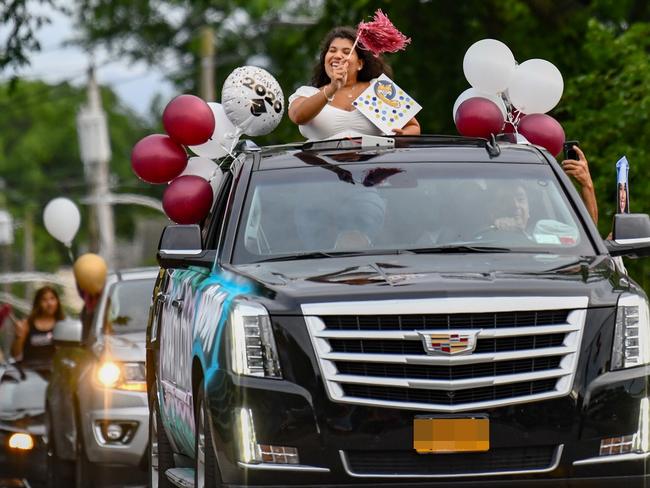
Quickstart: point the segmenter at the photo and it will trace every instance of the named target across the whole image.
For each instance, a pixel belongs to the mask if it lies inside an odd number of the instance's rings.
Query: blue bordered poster
[[[407,93],[396,84],[386,75],[382,73],[358,98],[353,101],[353,105],[385,134],[392,135],[394,128],[403,128],[410,119],[421,110],[421,106]]]

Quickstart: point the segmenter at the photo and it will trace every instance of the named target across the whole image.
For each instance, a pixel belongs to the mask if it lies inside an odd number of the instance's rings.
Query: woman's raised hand
[[[338,62],[340,63],[336,66],[333,66],[333,78],[332,80],[337,90],[344,86],[347,82],[348,70],[348,60]]]

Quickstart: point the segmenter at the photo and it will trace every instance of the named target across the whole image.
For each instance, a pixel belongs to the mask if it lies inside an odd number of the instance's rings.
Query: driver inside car
[[[295,227],[299,238],[303,246],[303,251],[325,250],[364,250],[373,247],[374,242],[383,229],[386,206],[385,202],[375,189],[364,187],[351,187],[346,196],[339,194],[335,196],[342,200],[342,204],[326,206],[313,204],[299,207],[295,209],[294,216]]]
[[[355,188],[352,193],[343,203],[340,208],[339,223],[339,231],[334,246],[334,250],[362,250],[371,248],[384,227],[384,222],[386,207],[386,202],[374,188]]]
[[[522,185],[519,184],[513,187],[507,187],[502,189],[497,192],[497,203],[500,207],[500,212],[495,215],[502,215],[495,218],[493,224],[496,229],[510,231],[520,231],[526,233],[528,224],[530,219],[530,212],[528,196]]]

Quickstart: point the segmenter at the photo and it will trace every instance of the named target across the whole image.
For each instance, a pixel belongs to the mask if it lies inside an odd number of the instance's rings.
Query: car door
[[[155,306],[159,312],[157,333],[159,344],[159,363],[157,372],[162,421],[168,435],[178,451],[188,456],[192,456],[194,452],[194,404],[192,396],[192,363],[193,327],[197,306],[201,301],[203,283],[210,275],[214,263],[206,261],[186,267],[166,270],[167,275],[161,282],[161,290],[157,297]],[[227,172],[219,189],[212,212],[204,224],[202,241],[204,249],[214,249],[222,226],[224,211],[232,185],[232,176]]]

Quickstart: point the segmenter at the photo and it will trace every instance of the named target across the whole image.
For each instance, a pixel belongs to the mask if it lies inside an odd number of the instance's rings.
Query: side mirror
[[[170,225],[165,227],[162,233],[159,244],[157,257],[160,266],[164,268],[181,267],[186,267],[190,264],[201,265],[205,263],[211,264],[214,259],[214,252],[204,251],[202,248],[200,227],[195,224],[190,225]]]
[[[604,242],[611,256],[643,257],[650,256],[650,216],[647,214],[616,214],[614,218],[613,233],[613,240]]]
[[[82,341],[82,329],[83,329],[81,321],[77,319],[65,319],[56,323],[53,332],[53,338],[56,345],[62,345],[66,346],[81,345]]]
[[[201,231],[198,225],[195,224],[191,225],[170,225],[165,227],[160,238],[158,249],[160,253],[173,254],[198,254],[202,251],[201,246]]]

